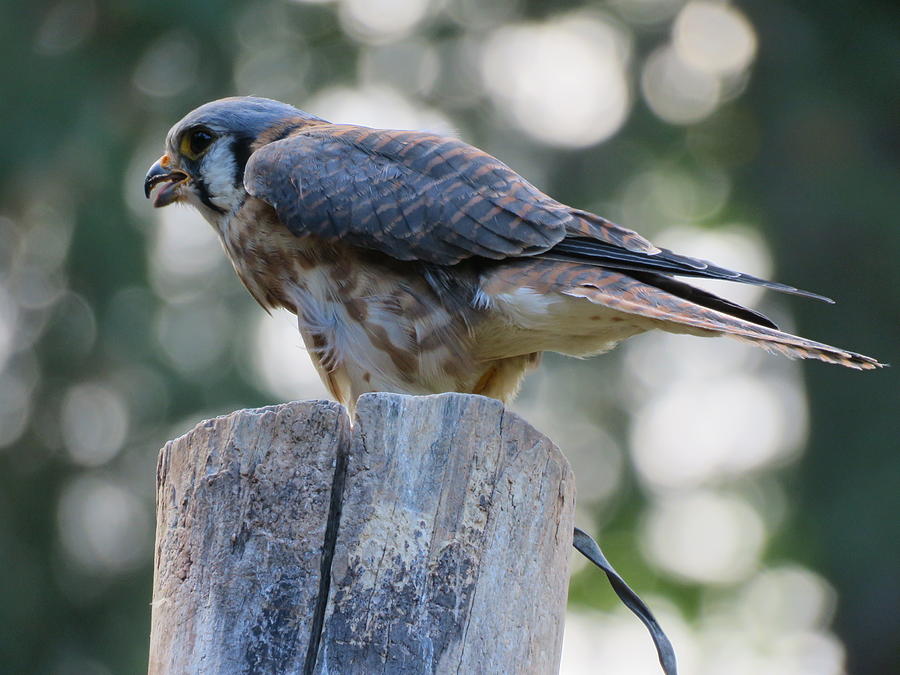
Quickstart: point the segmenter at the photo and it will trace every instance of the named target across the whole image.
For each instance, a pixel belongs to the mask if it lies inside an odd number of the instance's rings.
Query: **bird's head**
[[[166,139],[166,153],[148,170],[144,185],[145,195],[149,198],[156,189],[153,205],[161,208],[175,202],[184,202],[193,205],[213,224],[239,207],[247,195],[242,180],[248,158],[256,148],[281,137],[294,128],[323,121],[287,104],[269,99],[253,97],[234,97],[212,101],[193,110],[171,128]]]

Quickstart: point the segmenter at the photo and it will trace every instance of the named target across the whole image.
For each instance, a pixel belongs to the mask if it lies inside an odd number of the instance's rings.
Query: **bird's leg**
[[[650,632],[658,653],[660,663],[666,675],[677,675],[677,664],[674,650],[670,641],[647,606],[616,571],[604,555],[597,542],[589,535],[577,527],[574,530],[573,546],[583,555],[606,574],[615,592],[622,602],[643,622]]]

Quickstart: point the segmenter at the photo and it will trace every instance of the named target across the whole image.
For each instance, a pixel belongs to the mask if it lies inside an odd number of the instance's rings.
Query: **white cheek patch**
[[[243,184],[239,181],[238,185],[235,185],[236,162],[228,139],[218,139],[201,160],[200,172],[207,186],[209,197],[213,204],[227,211],[232,211],[241,204],[244,193]]]

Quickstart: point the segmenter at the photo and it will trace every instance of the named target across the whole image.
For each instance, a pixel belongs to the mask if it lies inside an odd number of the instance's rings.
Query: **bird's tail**
[[[772,353],[778,353],[791,358],[810,358],[859,370],[872,370],[886,365],[871,357],[810,340],[784,332],[776,331],[777,336],[767,337],[748,336],[733,332],[724,333],[736,339],[761,347]]]
[[[724,335],[791,358],[811,358],[860,370],[872,370],[885,365],[870,357],[780,331],[773,323],[761,315],[709,293],[667,277],[638,279],[625,274],[596,267],[585,269],[580,265],[570,269],[572,277],[561,292],[571,296],[583,297],[597,304],[652,320],[654,327],[671,332],[684,332],[702,335]]]

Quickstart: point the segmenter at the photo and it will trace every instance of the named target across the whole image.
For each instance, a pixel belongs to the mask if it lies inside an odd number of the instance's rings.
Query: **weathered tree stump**
[[[151,674],[216,673],[552,673],[558,671],[574,516],[574,481],[567,461],[550,441],[494,399],[457,394],[424,397],[374,394],[361,397],[353,427],[341,406],[320,400],[238,412],[206,422],[162,448],[158,464],[157,529],[149,670]]]

